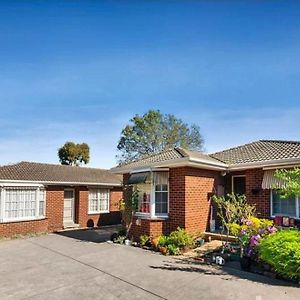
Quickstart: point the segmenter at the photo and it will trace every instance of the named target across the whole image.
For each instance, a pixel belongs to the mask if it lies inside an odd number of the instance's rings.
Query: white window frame
[[[169,190],[169,173],[168,176],[167,192],[168,194],[167,213],[161,214],[155,214],[155,186],[156,186],[153,181],[153,172],[150,172],[151,183],[150,204],[150,213],[138,212],[135,213],[135,216],[139,217],[143,217],[148,218],[146,217],[153,219],[167,219],[169,216],[169,199],[170,195]]]
[[[169,213],[169,181],[167,185],[167,190],[165,191],[156,191],[156,186],[154,183],[153,186],[154,202],[154,208],[153,206],[154,212],[154,216],[159,218],[162,217],[168,217]],[[167,193],[167,211],[166,213],[156,214],[155,211],[155,202],[156,192],[163,193]],[[157,184],[157,185],[161,185],[162,184]]]
[[[99,188],[95,187],[97,188],[89,188],[89,193],[91,189],[97,191],[97,198],[98,202],[97,204],[98,210],[94,211],[90,211],[90,207],[89,203],[90,199],[89,197],[90,197],[88,194],[88,214],[95,214],[106,213],[110,213],[110,189],[108,188]],[[100,191],[102,190],[106,190],[108,194],[108,197],[107,202],[108,200],[107,207],[109,209],[105,210],[100,210]]]
[[[299,210],[300,199],[298,195],[296,197],[295,195],[296,215],[297,216],[289,216],[285,214],[283,214],[280,216],[286,216],[291,218],[300,219],[300,208]],[[273,195],[274,189],[270,190],[270,216],[273,218],[277,217],[275,216],[279,216],[281,215],[279,214],[274,215],[273,210]],[[282,201],[284,201],[283,199]]]
[[[231,180],[231,187],[232,193],[235,193],[234,188],[234,178],[243,177],[245,178],[245,182],[246,180],[246,175],[232,175]],[[245,192],[246,194],[246,191]]]
[[[17,222],[35,220],[45,219],[46,217],[46,190],[43,185],[29,184],[31,185],[21,184],[5,184],[7,185],[2,185],[0,188],[0,223],[4,223]],[[6,189],[12,189],[14,188],[19,189],[25,188],[24,189],[32,188],[30,189],[35,189],[36,196],[35,203],[36,201],[35,210],[35,214],[36,215],[32,216],[17,218],[6,218],[5,215],[6,193]],[[41,198],[40,199],[41,194],[40,191],[41,189],[45,190],[44,197],[44,204],[43,215],[39,215],[40,202]]]

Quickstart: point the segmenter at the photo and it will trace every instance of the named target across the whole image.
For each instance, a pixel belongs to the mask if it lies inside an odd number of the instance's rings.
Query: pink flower
[[[261,238],[260,235],[253,235],[255,236],[251,236],[250,241],[250,246],[252,247],[256,247],[259,243],[259,239]]]

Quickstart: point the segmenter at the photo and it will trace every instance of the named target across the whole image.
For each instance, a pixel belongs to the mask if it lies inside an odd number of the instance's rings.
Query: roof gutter
[[[193,167],[206,169],[211,170],[222,171],[227,170],[227,165],[223,163],[215,163],[208,160],[201,159],[195,158],[184,157],[174,160],[166,161],[157,163],[153,163],[148,165],[137,168],[131,167],[133,168],[117,168],[111,169],[112,174],[113,173],[121,174],[132,173],[143,172],[146,170],[151,171],[149,170],[155,171],[164,170],[160,168],[164,168],[179,167],[189,166]]]
[[[293,166],[300,165],[300,159],[298,158],[290,158],[292,159],[288,159],[272,160],[259,162],[245,163],[233,165],[229,165],[228,170],[229,171],[234,171],[243,170],[251,168],[251,169],[256,168],[263,168],[264,170],[271,169],[275,169],[279,167],[289,166]]]
[[[109,183],[85,182],[67,182],[49,181],[41,181],[23,180],[1,180],[0,178],[0,184],[3,183],[16,183],[23,184],[21,183],[32,184],[36,184],[55,185],[70,185],[87,186],[85,185],[93,186],[91,185],[98,186],[110,186],[114,187],[115,186],[117,187],[122,186],[122,183]]]

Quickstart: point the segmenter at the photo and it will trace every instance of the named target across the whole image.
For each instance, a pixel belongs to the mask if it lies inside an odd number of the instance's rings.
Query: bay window
[[[104,213],[108,213],[109,211],[109,189],[89,189],[88,209],[88,213],[91,214]]]
[[[274,190],[272,190],[271,197],[271,202],[272,216],[286,216],[290,217],[299,218],[300,216],[299,214],[300,206],[299,196],[294,196],[286,199],[282,197],[278,191]]]
[[[45,190],[41,187],[31,186],[7,186],[1,188],[0,205],[0,220],[3,222],[12,221],[33,220],[39,218],[45,217],[45,201],[46,195]]]
[[[168,200],[169,196],[168,187],[168,172],[160,171],[155,172],[151,172],[137,173],[131,175],[129,179],[128,183],[133,185],[133,189],[137,191],[139,200],[138,206],[137,215],[143,215],[153,217],[167,217],[168,213]]]

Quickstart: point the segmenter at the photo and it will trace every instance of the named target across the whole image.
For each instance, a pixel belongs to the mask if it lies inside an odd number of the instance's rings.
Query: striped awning
[[[275,177],[275,171],[277,170],[265,170],[264,173],[262,184],[262,189],[271,189],[282,188],[285,184],[285,182],[284,181],[279,179]]]

